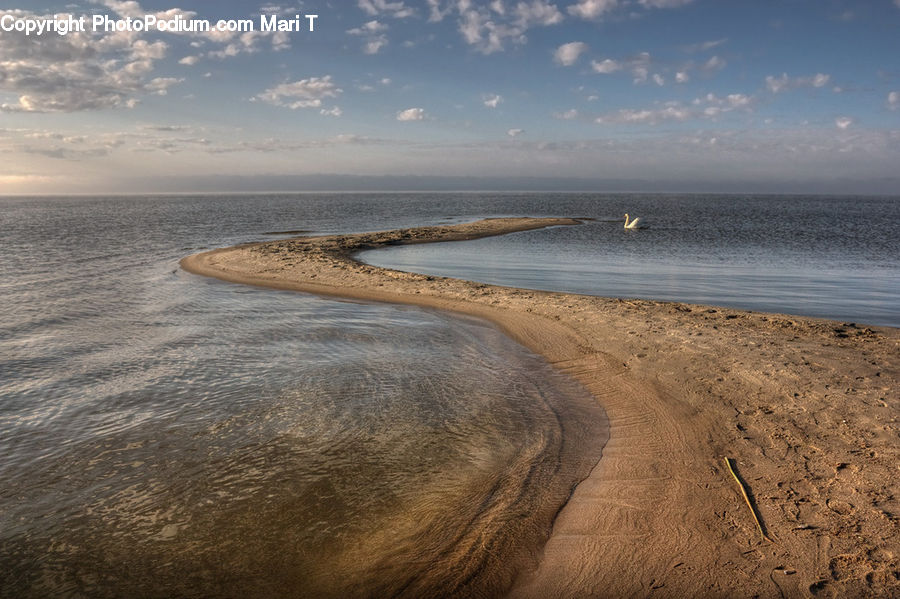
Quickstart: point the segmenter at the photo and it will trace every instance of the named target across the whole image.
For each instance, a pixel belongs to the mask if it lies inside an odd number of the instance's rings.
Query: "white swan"
[[[624,216],[625,220],[624,229],[635,229],[640,228],[638,225],[640,218],[636,218],[633,220],[629,221],[629,215],[626,213]]]

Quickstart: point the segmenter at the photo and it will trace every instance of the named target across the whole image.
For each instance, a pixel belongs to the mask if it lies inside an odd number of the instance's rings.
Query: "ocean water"
[[[605,415],[584,389],[482,321],[416,308],[337,301],[222,282],[181,272],[177,260],[202,249],[273,237],[272,232],[301,229],[325,232],[394,226],[411,198],[281,196],[78,198],[8,198],[0,200],[0,500],[0,596],[5,597],[304,597],[495,595],[539,549],[553,516],[574,485],[597,461],[606,433]],[[401,224],[442,221],[437,205],[427,202]]]
[[[550,215],[594,217],[590,223],[457,244],[391,248],[366,260],[405,260],[410,268],[523,286],[667,299],[719,303],[767,300],[771,309],[897,326],[900,202],[891,199],[698,197],[580,194],[272,194],[268,195],[0,198],[0,577],[0,597],[89,596],[282,596],[495,595],[536,552],[554,511],[599,457],[606,431],[603,412],[581,387],[483,322],[416,308],[346,302],[224,283],[182,272],[177,260],[201,250],[301,231],[317,234],[460,222],[487,216]],[[651,229],[625,233],[616,219],[626,211],[647,218]]]
[[[594,218],[583,226],[563,227],[460,243],[397,246],[360,253],[360,260],[379,266],[519,287],[614,297],[667,300],[818,317],[877,325],[900,326],[900,198],[771,196],[601,195],[560,194],[555,214]],[[623,213],[640,216],[647,229],[625,231]],[[532,213],[535,199],[526,196],[520,204],[524,213]],[[554,214],[541,202],[539,211]],[[510,213],[515,213],[511,201],[505,201]]]

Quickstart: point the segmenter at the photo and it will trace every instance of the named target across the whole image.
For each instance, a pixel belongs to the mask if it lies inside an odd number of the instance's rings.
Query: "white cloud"
[[[900,109],[900,92],[896,91],[892,91],[888,93],[886,104],[887,102],[887,107],[891,110],[896,110]],[[896,1],[900,3],[900,0]],[[900,6],[900,4],[897,5]]]
[[[346,34],[364,37],[363,52],[368,55],[373,55],[378,53],[382,48],[388,44],[388,39],[384,32],[388,29],[387,25],[383,24],[376,20],[372,20],[363,24],[359,27],[347,30]]]
[[[658,107],[645,109],[623,109],[595,117],[595,122],[599,124],[644,124],[655,125],[665,121],[684,121],[696,119],[714,119],[723,114],[738,110],[748,111],[752,109],[755,99],[751,96],[743,94],[730,94],[723,97],[711,93],[693,100],[689,106],[677,101],[666,102]]]
[[[710,73],[718,71],[722,69],[726,66],[727,62],[723,59],[716,55],[713,55],[701,68],[706,72]]]
[[[683,121],[687,120],[693,116],[692,112],[686,107],[679,105],[671,105],[658,109],[645,109],[641,110],[627,109],[623,109],[597,117],[594,121],[599,124],[649,124],[654,125],[667,120]]]
[[[570,66],[576,63],[582,53],[586,51],[588,48],[587,44],[580,42],[569,42],[558,47],[554,53],[554,60],[558,63],[564,66]]]
[[[830,80],[830,75],[819,73],[809,79],[809,84],[816,88],[824,87]]]
[[[554,113],[553,116],[554,118],[562,120],[573,120],[579,118],[579,112],[573,108],[561,113]]]
[[[275,32],[272,36],[271,43],[273,51],[280,51],[285,50],[290,48],[290,36],[288,32],[280,31],[282,32]]]
[[[773,93],[778,93],[787,88],[790,79],[785,72],[781,77],[767,76],[765,80],[767,88]]]
[[[594,20],[599,18],[606,13],[616,8],[618,4],[618,0],[580,0],[576,4],[572,4],[567,8],[567,12],[572,15],[587,20]]]
[[[401,142],[392,141],[352,134],[339,134],[328,138],[285,139],[269,138],[258,141],[231,141],[218,143],[209,147],[206,151],[211,154],[224,154],[250,152],[269,154],[274,153],[282,154],[338,146],[368,146],[392,144],[400,146]]]
[[[779,77],[771,76],[767,76],[765,80],[767,88],[773,93],[778,93],[786,90],[805,87],[821,88],[827,85],[831,79],[830,75],[821,73],[813,75],[794,78],[790,78],[785,72]]]
[[[267,3],[260,6],[260,13],[268,15],[273,14],[281,14],[286,12],[284,7],[280,5],[272,3]]]
[[[720,38],[722,39],[712,40],[695,44],[688,45],[683,47],[683,50],[688,53],[692,53],[703,52],[721,45],[727,42],[729,38]]]
[[[175,132],[190,131],[192,127],[185,125],[139,125],[138,128],[143,131],[170,132]]]
[[[413,16],[415,12],[414,8],[407,7],[403,1],[390,2],[386,0],[358,0],[358,7],[371,16],[383,14],[396,18],[405,18]]]
[[[753,97],[743,94],[730,94],[724,97],[719,97],[712,93],[708,93],[705,97],[695,99],[692,103],[695,105],[700,105],[704,104],[730,108],[730,109],[746,107],[750,105],[753,101]]]
[[[718,55],[713,55],[703,62],[698,64],[693,61],[689,61],[676,67],[676,72],[675,79],[677,83],[685,83],[691,80],[692,75],[692,71],[698,71],[703,77],[710,77],[722,70],[727,66],[727,61]],[[721,44],[728,40],[722,39],[686,47],[684,48],[686,52],[698,52],[703,47],[711,48]]]
[[[491,108],[496,108],[503,100],[502,96],[494,94],[484,96],[483,101],[484,106]]]
[[[554,4],[551,4],[545,0],[532,0],[529,2],[520,0],[516,5],[513,11],[517,23],[523,27],[527,28],[536,25],[548,26],[560,23],[564,18],[562,14]]]
[[[168,88],[175,84],[183,82],[184,78],[164,78],[160,77],[158,78],[154,78],[145,85],[145,90],[151,93],[162,96],[167,95]]]
[[[633,82],[635,84],[646,83],[649,72],[649,68],[642,66],[637,66],[632,69],[632,73],[634,77]]]
[[[641,84],[645,83],[650,79],[652,62],[651,55],[647,52],[642,52],[632,57],[624,60],[606,59],[601,61],[593,60],[591,64],[593,71],[600,74],[609,74],[627,69],[632,75],[634,84]],[[664,84],[664,80],[661,75],[654,74],[653,81],[660,85]]]
[[[412,121],[423,121],[426,115],[424,108],[410,108],[396,112],[396,120],[405,122]]]
[[[178,61],[181,65],[191,66],[195,65],[201,58],[198,56],[186,56]]]
[[[510,9],[506,9],[503,2],[492,2],[487,6],[475,3],[470,0],[427,0],[430,11],[429,22],[437,22],[454,13],[458,16],[458,29],[465,42],[484,54],[502,51],[509,45],[520,45],[526,42],[526,34],[529,29],[539,26],[550,26],[562,22],[564,16],[555,5],[546,0],[520,0]]]
[[[452,12],[455,7],[452,2],[448,2],[447,8],[442,8],[442,0],[426,0],[430,10],[428,21],[433,23],[442,21],[446,16]]]
[[[256,31],[249,31],[238,35],[229,33],[223,37],[212,33],[208,34],[210,38],[217,42],[227,42],[218,50],[208,51],[207,56],[211,58],[222,59],[230,58],[242,54],[255,54],[262,50],[261,42],[268,39],[271,44],[272,49],[277,51],[286,49],[290,47],[289,38],[282,32],[272,34],[268,32]]]
[[[378,53],[388,42],[387,38],[384,36],[379,36],[379,37],[371,39],[366,42],[363,47],[363,52],[368,55],[373,55]]]
[[[711,118],[715,118],[721,114],[740,109],[750,110],[755,100],[753,97],[743,94],[730,94],[724,97],[719,97],[714,94],[710,93],[704,97],[695,99],[692,103],[695,106],[703,106],[702,112],[702,116]]]
[[[133,130],[113,132],[92,131],[90,135],[81,135],[63,131],[22,130],[21,138],[26,141],[20,144],[19,151],[28,155],[71,161],[80,161],[109,155],[119,149],[125,149],[131,152],[143,152],[158,151],[173,154],[186,150],[205,150],[211,144],[210,140],[202,136],[202,130],[189,125],[166,125],[140,124]]]
[[[330,109],[326,109],[322,108],[320,111],[320,115],[327,116],[338,117],[342,116],[343,112],[341,108],[337,106],[335,106]]]
[[[620,62],[610,59],[605,59],[599,62],[594,59],[591,63],[594,72],[602,74],[610,74],[618,71],[623,68]]]
[[[149,42],[130,32],[125,32],[94,36],[86,32],[70,32],[65,36],[29,36],[13,31],[0,34],[0,91],[18,95],[17,102],[0,105],[0,110],[8,112],[66,112],[112,108],[129,108],[138,104],[138,96],[149,93],[162,93],[179,80],[153,79],[149,77],[157,61],[165,57],[169,45],[162,41]],[[0,10],[0,14],[11,14],[17,18],[52,19],[51,15],[41,15],[21,10]]]
[[[220,50],[211,51],[206,55],[211,58],[223,59],[236,56],[246,50],[247,53],[254,53],[256,49],[247,48],[241,44],[237,43],[233,43],[226,46]]]
[[[524,133],[524,129],[510,129],[506,132],[508,136],[514,138]]]
[[[254,53],[260,50],[258,42],[264,39],[270,40],[272,50],[279,51],[290,48],[290,35],[286,32],[269,32],[253,31],[249,32],[221,31],[213,27],[208,31],[188,31],[172,33],[196,38],[189,44],[195,48],[200,48],[209,42],[222,45],[221,49],[209,51],[208,56],[223,59],[246,53]],[[155,16],[159,21],[179,18],[188,21],[198,18],[197,12],[174,8],[162,11],[147,11],[135,0],[90,0],[94,3],[104,5],[121,18],[140,19],[147,15]],[[269,4],[260,8],[260,12],[264,14],[282,13],[294,10]],[[134,39],[142,34],[122,32]]]
[[[744,94],[729,94],[726,98],[726,100],[731,106],[736,108],[749,106],[753,102],[753,98]]]
[[[379,23],[376,19],[363,24],[362,26],[347,30],[347,33],[353,35],[368,35],[380,33],[387,30],[389,26]]]
[[[652,78],[655,83],[659,86],[664,86],[665,82],[665,79],[659,74],[653,74]]]
[[[123,17],[138,18],[143,17],[145,13],[137,1],[102,0],[99,3],[111,9],[119,15]]]
[[[844,130],[848,129],[855,121],[851,117],[841,116],[835,119],[835,124],[839,129]]]
[[[293,109],[306,108],[320,108],[323,99],[336,97],[344,91],[334,84],[330,75],[323,77],[313,77],[289,83],[282,83],[257,95],[255,99],[277,106]]]
[[[651,63],[650,53],[643,52],[628,61],[628,65],[631,69],[633,77],[633,83],[637,84],[646,82],[648,77]]]

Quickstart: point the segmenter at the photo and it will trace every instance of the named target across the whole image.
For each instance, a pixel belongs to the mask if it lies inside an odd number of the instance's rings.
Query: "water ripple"
[[[380,222],[360,211],[361,197],[260,196],[240,198],[2,199],[4,250],[0,268],[0,450],[0,596],[348,596],[450,593],[502,587],[527,547],[547,502],[562,501],[568,488],[597,458],[604,428],[603,415],[584,391],[485,323],[411,308],[343,302],[222,283],[182,273],[176,265],[186,248],[222,246],[276,230],[362,230]],[[399,222],[395,215],[415,200],[393,197],[384,206],[383,226],[435,222],[444,216],[419,212]],[[565,447],[583,440],[584,455],[570,455],[563,469],[559,412],[582,423]],[[487,539],[510,548],[494,557],[481,547]],[[484,571],[469,582],[454,581],[453,575]]]

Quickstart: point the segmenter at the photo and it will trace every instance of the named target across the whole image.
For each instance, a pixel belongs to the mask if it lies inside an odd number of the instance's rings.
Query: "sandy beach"
[[[457,225],[261,242],[206,252],[182,259],[184,270],[235,282],[361,300],[426,306],[485,318],[559,369],[580,381],[607,412],[611,433],[600,460],[574,492],[554,522],[537,567],[521,572],[508,592],[511,597],[847,597],[900,596],[900,329],[677,303],[616,299],[519,289],[384,269],[355,262],[355,252],[390,245],[464,240],[550,226],[579,225],[575,218],[506,218]],[[755,510],[748,506],[724,459],[730,458]]]

